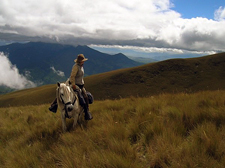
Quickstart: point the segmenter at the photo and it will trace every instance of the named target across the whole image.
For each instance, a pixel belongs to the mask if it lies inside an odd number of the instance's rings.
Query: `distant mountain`
[[[8,57],[12,64],[17,66],[21,74],[25,74],[29,73],[29,80],[43,85],[48,84],[56,83],[58,81],[65,81],[69,77],[72,67],[74,63],[74,59],[76,59],[77,55],[81,53],[85,55],[88,59],[84,66],[85,68],[85,76],[101,73],[123,68],[134,67],[142,64],[130,59],[124,55],[120,53],[115,55],[111,55],[99,52],[87,46],[79,46],[75,47],[70,45],[66,45],[50,43],[34,42],[30,42],[23,44],[19,43],[15,43],[8,45],[0,46],[0,52],[4,52],[4,54],[8,54]],[[57,74],[56,72],[62,72]]]
[[[129,56],[127,57],[137,62],[139,62],[145,64],[154,62],[158,62],[158,60],[150,58],[140,57],[133,57]]]
[[[122,98],[133,96],[143,97],[166,93],[190,93],[209,90],[225,90],[225,53],[221,53],[197,58],[185,59],[173,59],[144,65],[136,67],[117,70],[89,76],[85,78],[85,88],[93,94],[95,100]],[[56,84],[52,85],[48,85],[14,92],[0,96],[0,107],[12,105],[13,106],[50,103],[54,99],[55,95]]]

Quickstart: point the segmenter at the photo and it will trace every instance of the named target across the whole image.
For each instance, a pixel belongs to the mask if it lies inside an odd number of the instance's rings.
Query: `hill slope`
[[[225,106],[224,102],[225,98],[225,91],[206,91],[204,92],[189,94],[163,94],[158,96],[143,98],[132,98],[113,100],[97,101],[90,107],[94,118],[88,124],[87,131],[81,130],[78,125],[76,130],[70,130],[74,120],[67,119],[68,132],[64,134],[61,133],[61,125],[60,112],[52,113],[48,111],[48,105],[18,107],[0,108],[0,167],[9,168],[42,167],[51,168],[55,167],[80,168],[156,168],[191,168],[195,167],[202,168],[225,168]]]
[[[86,78],[86,88],[92,92],[97,99],[114,98],[134,96],[147,96],[162,93],[190,92],[194,92],[204,90],[210,90],[225,89],[225,53],[221,53],[213,55],[196,58],[186,59],[173,59],[155,63],[153,63],[133,68],[128,69],[124,69],[111,72],[94,75]]]
[[[90,76],[85,78],[85,88],[92,93],[95,99],[111,99],[134,96],[149,96],[163,93],[194,92],[205,90],[221,90],[225,89],[225,53],[217,54],[198,58],[186,59],[173,59],[132,68],[122,69]],[[54,98],[56,85],[49,85],[15,92],[0,96],[0,106],[17,105],[35,104],[50,103]]]

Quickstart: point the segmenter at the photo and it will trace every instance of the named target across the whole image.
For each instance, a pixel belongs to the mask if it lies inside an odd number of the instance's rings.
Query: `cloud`
[[[54,73],[55,73],[59,76],[64,77],[65,76],[64,72],[63,72],[59,70],[56,70],[53,66],[49,68],[52,69]]]
[[[0,8],[0,34],[2,39],[9,40],[20,40],[57,42],[69,44],[94,45],[114,45],[127,46],[146,47],[169,48],[175,48],[179,50],[206,51],[224,51],[225,42],[223,38],[225,35],[225,13],[225,8],[221,7],[215,11],[215,20],[198,17],[190,19],[181,18],[181,14],[173,10],[173,5],[170,0],[130,0],[129,2],[125,0],[112,0],[108,1],[98,0],[93,1],[89,0],[76,1],[72,0],[47,0],[32,1],[20,0],[2,0]]]
[[[167,48],[147,47],[138,47],[132,46],[106,45],[93,45],[89,46],[99,51],[112,54],[121,53],[131,57],[136,57],[151,58],[159,61],[171,58],[186,58],[197,57],[214,54],[217,52],[211,51],[192,51],[179,49],[173,48]]]
[[[215,20],[216,20],[220,21],[225,20],[225,7],[220,6],[219,9],[218,9],[215,11],[214,16]]]
[[[215,52],[209,51],[192,51],[184,50],[173,48],[165,48],[149,47],[143,47],[127,46],[111,45],[90,45],[90,47],[98,49],[103,49],[104,51],[104,47],[106,49],[120,49],[121,51],[128,50],[130,51],[131,50],[143,53],[164,53],[179,54],[186,53],[195,54],[199,54],[206,55],[215,54]]]
[[[16,66],[11,64],[11,63],[7,57],[1,51],[0,53],[0,60],[1,64],[0,69],[0,85],[2,85],[15,89],[21,89],[33,87],[37,87],[36,86],[32,81],[30,81],[24,76],[20,74]]]

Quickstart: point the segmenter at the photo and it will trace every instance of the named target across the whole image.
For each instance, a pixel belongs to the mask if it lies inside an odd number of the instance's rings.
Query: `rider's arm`
[[[72,69],[70,77],[70,82],[72,86],[75,86],[75,78],[77,74],[78,70],[77,64],[76,66],[75,64],[72,68]]]

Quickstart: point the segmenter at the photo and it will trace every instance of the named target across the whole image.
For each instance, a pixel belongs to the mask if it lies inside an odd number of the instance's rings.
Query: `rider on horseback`
[[[93,118],[90,112],[89,111],[89,104],[88,97],[86,91],[84,87],[84,79],[83,81],[84,74],[84,70],[83,66],[84,62],[88,60],[89,59],[85,58],[83,54],[80,54],[76,57],[78,58],[74,60],[75,63],[72,69],[71,74],[69,80],[70,84],[71,84],[74,91],[78,93],[78,96],[81,96],[81,92],[85,100],[83,107],[84,108],[85,116],[85,120],[91,120]],[[50,111],[55,112],[56,112],[57,108],[57,99],[54,100],[56,101],[54,101],[49,109]],[[80,93],[80,89],[81,91]]]

